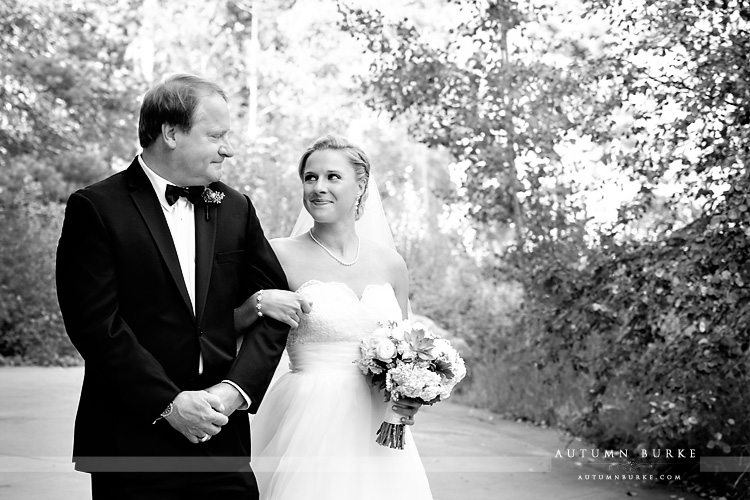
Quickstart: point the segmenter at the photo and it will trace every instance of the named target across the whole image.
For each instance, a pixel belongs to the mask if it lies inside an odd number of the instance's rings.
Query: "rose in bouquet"
[[[422,324],[403,321],[384,323],[370,335],[362,340],[360,347],[362,356],[357,362],[371,384],[383,390],[386,401],[397,401],[402,398],[412,398],[423,404],[430,405],[449,397],[453,389],[466,375],[465,363],[458,353],[446,339],[441,338]],[[376,441],[382,445],[403,450],[404,428],[399,415],[392,410],[392,405],[388,405],[383,423],[378,430]]]

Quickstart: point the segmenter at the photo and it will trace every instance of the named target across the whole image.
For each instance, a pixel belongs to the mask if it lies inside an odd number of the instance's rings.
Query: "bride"
[[[287,345],[291,371],[281,376],[269,391],[252,423],[252,465],[258,479],[261,498],[267,500],[386,498],[415,500],[432,498],[424,469],[408,428],[405,449],[395,450],[378,445],[374,440],[385,411],[382,392],[370,387],[354,361],[360,357],[359,340],[376,329],[381,321],[405,318],[408,313],[408,275],[404,259],[391,247],[392,239],[384,219],[366,229],[356,222],[363,214],[368,194],[370,163],[363,151],[342,137],[330,135],[319,139],[301,156],[299,174],[303,184],[303,203],[312,224],[308,231],[302,215],[293,237],[271,240],[272,245],[287,275],[290,287],[312,304],[312,310],[298,319],[299,325],[290,332]],[[405,424],[411,424],[420,404],[404,399],[395,408]],[[376,188],[367,209],[383,214]],[[384,245],[364,236],[388,243]]]

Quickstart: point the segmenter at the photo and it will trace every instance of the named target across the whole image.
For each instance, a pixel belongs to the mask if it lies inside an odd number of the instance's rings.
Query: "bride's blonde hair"
[[[333,134],[328,134],[314,141],[301,157],[298,168],[299,177],[302,181],[304,172],[308,158],[316,151],[327,150],[338,150],[343,152],[354,168],[358,182],[364,181],[364,190],[358,201],[357,209],[355,215],[355,220],[358,220],[364,212],[364,207],[368,194],[368,188],[370,172],[370,162],[367,156],[362,149],[345,138],[341,136]]]

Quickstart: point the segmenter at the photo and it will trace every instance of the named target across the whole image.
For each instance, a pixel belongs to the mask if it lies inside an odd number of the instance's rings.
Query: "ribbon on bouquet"
[[[376,442],[381,445],[394,449],[404,450],[405,426],[402,422],[402,416],[393,409],[392,400],[385,410],[384,420],[377,432]]]

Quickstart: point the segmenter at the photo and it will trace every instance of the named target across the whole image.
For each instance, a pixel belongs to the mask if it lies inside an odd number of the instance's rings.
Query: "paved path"
[[[556,431],[498,419],[489,412],[446,402],[420,411],[414,432],[431,484],[435,500],[521,500],[532,499],[581,500],[615,500],[634,496],[646,500],[693,500],[697,499],[663,488],[649,488],[643,481],[585,480],[586,476],[606,474],[606,466],[577,465],[575,460],[554,458],[556,451],[582,447],[569,445]],[[89,476],[73,471],[70,459],[73,423],[83,372],[81,368],[7,368],[0,369],[0,498],[10,500],[73,500],[90,498]]]

